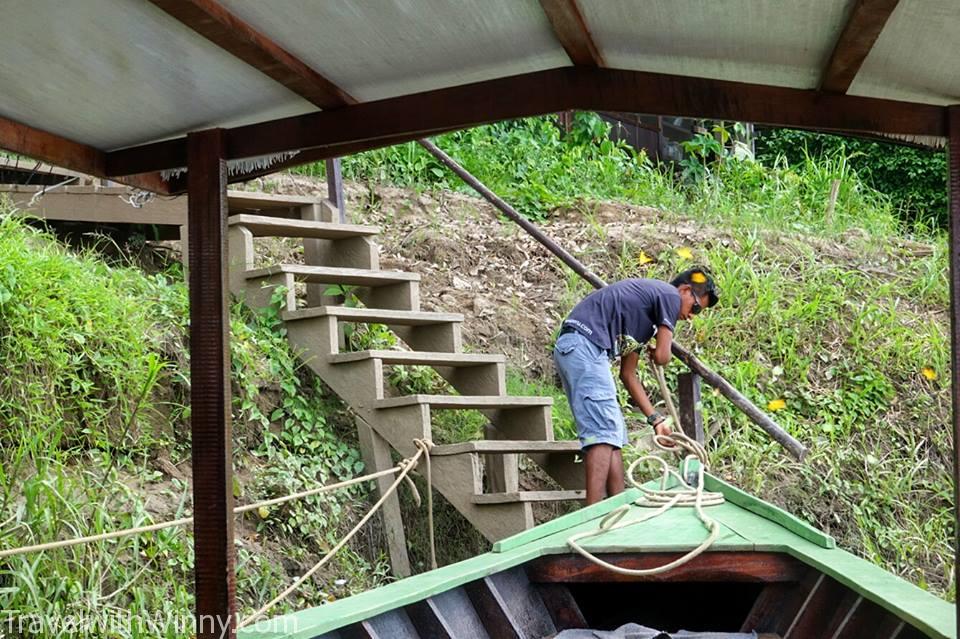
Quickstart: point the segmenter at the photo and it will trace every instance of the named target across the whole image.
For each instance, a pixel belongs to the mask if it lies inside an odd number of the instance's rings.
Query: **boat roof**
[[[955,63],[960,7],[954,0],[856,2],[827,0],[787,3],[777,0],[652,0],[629,2],[598,0],[487,0],[481,3],[440,0],[339,0],[335,2],[235,0],[184,2],[176,0],[7,0],[0,26],[0,146],[24,155],[95,175],[127,178],[143,188],[170,193],[185,188],[173,178],[186,164],[186,133],[224,127],[234,179],[250,179],[268,158],[274,168],[339,156],[493,121],[570,109],[598,109],[746,121],[763,124],[889,135],[915,142],[938,145],[947,132],[947,106],[960,103],[960,71]]]
[[[837,547],[833,538],[796,517],[711,475],[705,475],[705,489],[723,493],[726,503],[706,508],[707,514],[720,523],[720,535],[708,552],[755,551],[785,553],[824,573],[934,638],[956,638],[955,606],[873,564]],[[292,613],[239,631],[240,639],[307,639],[430,597],[543,556],[571,553],[567,540],[573,534],[595,529],[603,516],[624,504],[631,504],[642,495],[635,487],[619,495],[545,523],[496,543],[489,553],[411,577],[345,599]],[[706,532],[691,508],[676,507],[649,521],[580,541],[583,547],[592,553],[640,553],[688,551],[702,542]],[[647,514],[650,509],[634,505],[621,522]]]
[[[162,9],[170,3],[133,0],[89,0],[67,3],[56,0],[17,0],[5,3],[0,29],[0,64],[5,88],[0,115],[105,150],[156,141],[201,128],[234,126],[316,111],[316,104],[232,55]],[[484,2],[365,0],[262,2],[258,0],[221,0],[222,6],[361,103],[570,66],[573,62],[551,23],[552,16],[535,0],[488,0]],[[852,14],[851,3],[832,0],[786,3],[775,0],[738,0],[722,3],[664,0],[631,3],[581,0],[578,5],[593,41],[594,61],[612,69],[645,71],[801,89],[817,89],[823,81],[824,68]],[[953,0],[901,2],[893,11],[849,86],[848,95],[946,106],[960,101],[960,71],[955,64],[960,14]]]

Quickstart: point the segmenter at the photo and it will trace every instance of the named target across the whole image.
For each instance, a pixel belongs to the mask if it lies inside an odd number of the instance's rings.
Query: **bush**
[[[848,156],[850,165],[869,185],[890,197],[900,218],[910,225],[945,228],[947,221],[947,161],[945,152],[910,147],[892,143],[795,130],[773,129],[764,132],[757,140],[757,158],[767,166],[775,166],[782,157],[791,165],[802,164],[809,158],[820,159],[838,155]]]

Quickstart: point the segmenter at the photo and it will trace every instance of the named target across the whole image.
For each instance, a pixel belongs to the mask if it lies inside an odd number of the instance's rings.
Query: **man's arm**
[[[658,327],[656,335],[656,344],[655,348],[651,350],[650,356],[652,361],[659,366],[665,366],[670,362],[672,355],[671,347],[673,331],[667,325],[662,325]]]
[[[648,416],[656,412],[647,395],[636,373],[639,360],[639,355],[637,351],[632,351],[621,358],[620,373],[620,378],[624,386],[627,390],[634,404],[638,406],[644,415]]]
[[[620,378],[633,401],[640,409],[643,414],[648,417],[656,412],[645,391],[636,373],[639,360],[639,354],[636,350],[621,357]],[[662,342],[665,343],[669,362],[669,350],[671,331],[662,326],[658,331],[657,350],[661,347]],[[671,429],[663,418],[653,424],[656,434],[665,436],[670,435]],[[666,338],[661,342],[661,331],[666,332]],[[651,357],[656,357],[656,351],[651,351]]]

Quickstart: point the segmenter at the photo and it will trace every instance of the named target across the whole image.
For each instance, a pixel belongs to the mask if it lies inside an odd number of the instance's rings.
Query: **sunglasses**
[[[691,314],[696,315],[700,313],[702,309],[701,305],[696,294],[691,291],[691,294],[693,298],[693,305],[691,309]]]

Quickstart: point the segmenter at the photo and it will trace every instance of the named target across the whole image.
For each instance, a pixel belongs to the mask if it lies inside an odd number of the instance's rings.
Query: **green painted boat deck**
[[[817,569],[933,637],[957,639],[955,606],[856,556],[835,547],[834,539],[795,517],[712,476],[705,477],[706,489],[724,493],[727,502],[704,510],[722,525],[720,535],[708,552],[757,551],[785,553]],[[306,639],[426,598],[545,555],[570,553],[566,540],[575,533],[595,529],[601,517],[620,505],[635,501],[641,492],[632,488],[622,494],[551,521],[496,543],[491,552],[435,570],[408,578],[345,599],[265,621],[237,632],[240,639]],[[594,553],[631,552],[682,552],[695,548],[707,533],[691,508],[677,508],[646,522],[581,541],[581,546]],[[634,505],[621,522],[640,517],[650,510]]]

